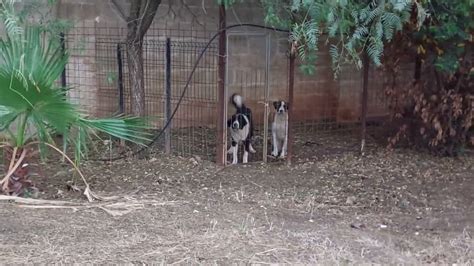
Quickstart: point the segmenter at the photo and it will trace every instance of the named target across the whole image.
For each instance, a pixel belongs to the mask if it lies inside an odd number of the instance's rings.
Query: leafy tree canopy
[[[314,73],[316,57],[321,35],[326,37],[326,43],[330,45],[330,51],[336,76],[341,69],[341,65],[348,62],[353,63],[360,68],[362,64],[361,55],[366,52],[373,63],[377,66],[381,65],[381,59],[384,49],[384,43],[391,41],[397,31],[401,31],[405,23],[409,22],[412,14],[416,13],[418,27],[422,24],[428,14],[422,2],[414,0],[367,0],[363,1],[357,0],[261,0],[265,13],[265,22],[273,26],[290,29],[290,40],[294,45],[302,62],[301,69],[307,73]],[[235,4],[238,0],[218,0],[219,3],[228,6]]]
[[[474,0],[463,0],[459,1],[441,0],[428,2],[427,9],[432,15],[420,29],[419,31],[408,31],[407,34],[411,44],[416,46],[417,53],[428,63],[434,65],[438,71],[449,74],[453,74],[458,71],[465,61],[465,57],[472,48],[473,41],[474,23],[473,17],[474,13]],[[470,70],[470,74],[473,75],[474,71]]]

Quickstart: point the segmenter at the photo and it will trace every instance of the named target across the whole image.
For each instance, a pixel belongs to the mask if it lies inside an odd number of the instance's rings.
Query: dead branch
[[[189,7],[185,2],[184,0],[180,0],[182,5],[183,5],[183,6],[192,16],[192,25],[195,21],[198,25],[203,26],[205,25],[199,21],[198,17]]]
[[[128,202],[119,202],[103,204],[86,203],[62,201],[48,200],[25,198],[14,196],[0,195],[0,201],[9,201],[21,204],[17,207],[35,209],[72,209],[73,211],[77,211],[82,208],[84,209],[97,208],[113,216],[121,216],[129,213],[135,210],[144,209],[147,205],[156,206],[162,206],[179,204],[183,204],[188,202],[170,201],[163,202],[151,200],[136,200],[132,198],[127,198],[125,197]]]
[[[24,198],[15,196],[1,195],[0,196],[0,201],[10,201],[18,203],[26,204],[39,205],[44,205],[46,204],[55,206],[60,205],[80,205],[80,203],[69,202],[65,201],[47,200],[38,199]]]
[[[110,0],[108,4],[112,6],[112,10],[116,11],[116,12],[120,18],[124,21],[127,21],[127,17],[123,8],[118,4],[116,0]]]
[[[172,1],[174,0],[169,0],[168,3],[168,7],[167,16],[172,16],[170,17],[174,20],[175,19],[177,15],[173,8]]]
[[[205,0],[202,0],[201,4],[202,8],[203,11],[205,15],[207,15],[207,11],[205,7]]]
[[[16,146],[14,149],[12,158],[10,162],[10,166],[8,170],[8,172],[4,178],[0,181],[0,185],[3,185],[3,187],[2,187],[4,191],[7,191],[8,189],[10,177],[14,174],[23,162],[24,159],[26,155],[26,149],[23,149],[19,159],[18,159],[16,163],[14,163],[16,156],[16,154],[18,149]]]

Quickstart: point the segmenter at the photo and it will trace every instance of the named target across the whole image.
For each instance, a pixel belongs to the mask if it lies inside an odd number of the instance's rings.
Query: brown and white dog
[[[284,101],[274,101],[273,104],[276,111],[272,125],[272,133],[273,147],[272,156],[281,158],[285,157],[287,152],[288,130],[288,104]]]

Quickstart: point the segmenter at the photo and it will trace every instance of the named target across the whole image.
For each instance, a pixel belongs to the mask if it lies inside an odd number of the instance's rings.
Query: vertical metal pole
[[[295,57],[296,49],[295,44],[292,43],[290,47],[289,70],[289,96],[288,103],[289,101],[288,116],[288,128],[287,151],[287,163],[290,164],[292,163],[293,149],[294,138],[293,135],[293,127],[294,93],[294,87],[295,65]]]
[[[63,54],[65,54],[66,50],[65,37],[65,35],[62,31],[59,35],[60,39],[60,43]],[[66,67],[65,67],[62,72],[61,77],[61,85],[64,89],[67,85],[66,72]]]
[[[171,121],[170,123],[171,115],[171,92],[172,94],[171,87],[171,42],[170,38],[166,38],[166,63],[165,76],[166,74],[165,80],[166,84],[165,89],[166,100],[165,107],[165,112],[167,124],[169,122],[168,126],[165,130],[165,152],[169,154],[170,152],[171,154]]]
[[[268,106],[269,92],[269,87],[270,61],[270,36],[268,33],[266,36],[266,43],[265,74],[265,83],[264,104],[264,132],[263,140],[264,138],[263,145],[263,162],[267,163],[268,145],[268,134],[269,110]]]
[[[368,54],[364,52],[363,57],[363,84],[362,88],[361,107],[361,143],[360,152],[362,156],[365,154],[366,137],[367,125],[366,126],[367,118],[367,113],[368,91],[368,82],[369,72],[370,62],[368,56]]]
[[[118,75],[118,80],[117,85],[119,101],[119,113],[122,114],[124,113],[124,96],[123,77],[123,65],[122,54],[121,45],[119,42],[117,45],[117,55]]]
[[[218,77],[218,104],[217,139],[217,146],[216,163],[219,165],[226,165],[225,141],[226,143],[225,110],[226,103],[225,94],[226,60],[226,33],[225,29],[226,25],[226,14],[224,5],[220,5],[219,10],[219,30],[220,34],[219,39],[219,54]]]
[[[65,97],[67,96],[66,91],[65,89],[67,85],[66,72],[66,64],[61,74],[61,86],[63,90],[64,96]],[[65,34],[62,32],[61,31],[59,35],[60,39],[60,44],[63,55],[65,55],[66,51],[65,38]],[[67,139],[64,135],[62,136],[63,140],[63,152],[66,153],[67,141]],[[62,156],[62,162],[66,161],[65,160],[65,156]]]

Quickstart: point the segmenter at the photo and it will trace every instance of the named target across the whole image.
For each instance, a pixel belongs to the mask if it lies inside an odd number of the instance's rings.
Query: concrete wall
[[[117,42],[125,38],[124,23],[118,16],[108,1],[80,0],[63,0],[58,3],[57,16],[74,20],[77,25],[69,36],[69,46],[79,48],[72,52],[71,63],[68,70],[69,82],[77,85],[71,96],[91,114],[101,116],[108,115],[117,109],[116,70],[116,58],[115,47]],[[247,100],[249,106],[254,109],[256,121],[263,121],[263,101],[270,101],[287,98],[288,81],[287,34],[249,28],[238,28],[229,31],[228,81],[229,95],[234,92],[241,92]],[[316,122],[322,120],[333,120],[341,122],[353,122],[359,119],[362,72],[347,66],[337,81],[334,80],[328,49],[324,45],[318,53],[318,64],[315,76],[305,76],[297,69],[295,81],[295,120],[301,122]],[[148,41],[164,41],[166,37],[170,37],[177,42],[198,41],[205,43],[212,34],[216,32],[218,21],[218,7],[214,0],[196,1],[187,1],[188,7],[181,6],[179,1],[163,1],[148,35]],[[177,114],[177,121],[183,126],[192,125],[192,122],[215,124],[217,117],[216,109],[217,91],[217,50],[215,46],[207,53],[201,68],[196,73],[188,93],[189,97]],[[144,55],[147,67],[146,80],[148,115],[163,115],[164,73],[164,48],[152,46]],[[178,49],[173,55],[173,61],[180,64],[173,68],[173,103],[175,103],[200,49],[193,51]],[[227,24],[252,23],[263,25],[263,12],[256,4],[246,3],[227,11]],[[369,93],[369,116],[385,115],[386,111],[383,101],[382,75],[373,71]],[[269,86],[268,99],[265,95],[265,84],[266,53],[265,34],[269,35],[270,40],[269,67]],[[126,86],[128,84],[127,73],[124,73]],[[121,0],[125,10],[127,1]]]

